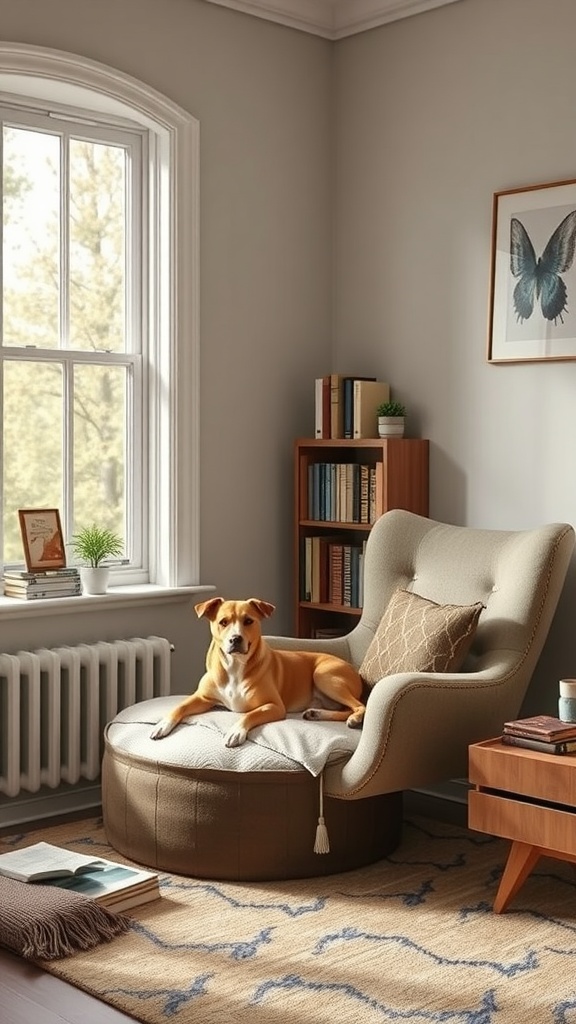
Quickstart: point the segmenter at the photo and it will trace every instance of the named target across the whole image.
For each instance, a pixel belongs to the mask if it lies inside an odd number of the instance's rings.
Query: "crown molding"
[[[332,40],[337,40],[450,3],[458,2],[458,0],[207,0],[207,1]]]

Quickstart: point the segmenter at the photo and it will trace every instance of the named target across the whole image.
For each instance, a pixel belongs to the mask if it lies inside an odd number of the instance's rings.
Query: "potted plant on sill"
[[[405,426],[405,406],[398,402],[390,400],[382,403],[377,407],[378,425],[378,433],[380,437],[403,437]]]
[[[83,564],[80,570],[83,592],[93,595],[106,593],[109,581],[110,568],[102,564],[104,559],[121,555],[123,551],[123,541],[114,531],[99,527],[95,523],[90,526],[85,527],[72,537],[72,545],[74,553],[80,558]]]

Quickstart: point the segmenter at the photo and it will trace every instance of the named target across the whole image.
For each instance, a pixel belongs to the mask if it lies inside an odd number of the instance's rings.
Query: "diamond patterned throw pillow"
[[[399,588],[392,596],[367,651],[359,671],[365,682],[372,685],[385,676],[407,671],[420,672],[455,672],[461,667],[472,642],[483,606],[481,602],[470,605],[441,605]]]

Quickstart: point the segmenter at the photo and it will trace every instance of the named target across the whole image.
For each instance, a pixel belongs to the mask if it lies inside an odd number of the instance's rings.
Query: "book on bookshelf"
[[[576,752],[576,739],[559,741],[554,742],[536,739],[535,738],[516,735],[509,733],[503,733],[501,739],[503,744],[556,755],[563,755]]]
[[[344,437],[344,422],[343,383],[343,375],[334,373],[330,375],[331,412],[330,421],[330,437],[338,439]]]
[[[360,497],[359,520],[362,523],[370,523],[370,510],[369,506],[370,492],[369,480],[370,476],[370,466],[361,463],[359,471],[360,473]]]
[[[503,734],[515,735],[554,742],[571,739],[576,739],[576,723],[566,722],[556,717],[548,715],[539,715],[517,720],[512,720],[504,723]]]
[[[80,893],[116,912],[121,912],[160,898],[159,878],[156,872],[125,865],[103,858],[95,858],[45,843],[38,843],[30,847],[0,855],[0,873],[28,884],[42,884],[53,885]],[[6,858],[14,858],[10,863]]]
[[[306,536],[304,539],[304,557],[303,588],[301,595],[301,599],[305,601],[312,601],[312,537]]]
[[[329,439],[331,426],[331,384],[330,375],[326,375],[315,379],[315,437],[318,439]]]
[[[376,381],[376,377],[372,376],[349,376],[343,378],[342,385],[343,402],[344,438],[349,439],[353,439],[354,435],[354,385],[355,381]]]
[[[330,555],[329,572],[329,603],[336,605],[342,605],[343,583],[342,575],[343,559],[343,544],[338,542],[332,542],[329,546]]]
[[[357,380],[354,382],[353,433],[354,439],[373,438],[378,437],[378,422],[377,409],[381,402],[389,400],[390,392],[389,384],[380,381]]]

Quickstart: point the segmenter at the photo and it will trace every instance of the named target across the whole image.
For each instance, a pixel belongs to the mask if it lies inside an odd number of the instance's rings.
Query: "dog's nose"
[[[237,650],[242,648],[243,644],[241,635],[237,634],[230,637],[228,643],[229,641],[229,647],[231,651]]]

